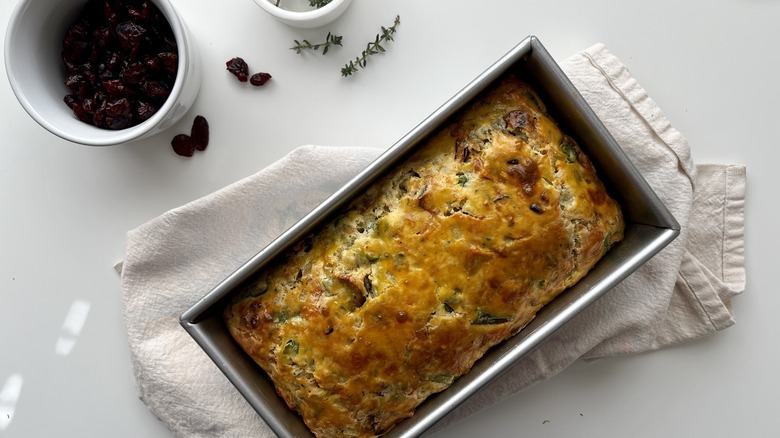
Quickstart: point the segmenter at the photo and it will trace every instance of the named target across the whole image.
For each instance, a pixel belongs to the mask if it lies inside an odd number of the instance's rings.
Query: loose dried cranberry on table
[[[266,84],[272,77],[269,73],[268,73],[263,72],[252,75],[250,79],[250,83],[255,86],[262,86]]]
[[[240,57],[236,57],[226,62],[227,70],[232,74],[236,76],[240,82],[247,82],[249,73],[248,66],[246,62]]]
[[[195,117],[191,131],[191,136],[197,150],[201,151],[205,150],[208,144],[209,140],[209,126],[207,120],[203,116],[199,115]]]
[[[174,137],[171,142],[174,152],[181,156],[190,157],[197,151],[201,151],[205,150],[209,142],[209,126],[205,117],[198,115],[193,122],[190,135],[183,134],[179,134]]]
[[[176,154],[187,157],[192,157],[196,149],[195,145],[191,137],[185,134],[177,134],[171,142],[172,147]]]
[[[232,74],[237,77],[240,82],[245,82],[249,81],[253,86],[264,86],[272,77],[269,73],[263,72],[257,73],[249,77],[249,69],[247,64],[243,58],[239,57],[236,57],[226,62],[227,70]]]

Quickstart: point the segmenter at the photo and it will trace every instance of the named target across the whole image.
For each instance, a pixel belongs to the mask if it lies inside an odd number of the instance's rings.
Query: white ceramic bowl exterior
[[[293,11],[284,9],[275,5],[276,0],[254,0],[256,4],[268,13],[280,21],[291,26],[301,28],[315,28],[323,26],[333,21],[340,16],[351,5],[352,0],[333,0],[325,6],[317,9],[305,11]]]
[[[73,23],[87,0],[20,0],[12,14],[7,30],[5,42],[5,62],[7,73],[12,89],[20,103],[35,121],[54,134],[64,139],[85,145],[104,146],[120,144],[148,137],[172,126],[189,110],[199,91],[201,79],[199,54],[185,24],[168,0],[150,0],[159,8],[170,24],[175,36],[178,47],[178,73],[169,97],[163,106],[148,120],[140,124],[126,129],[112,131],[93,126],[76,119],[70,109],[62,100],[70,92],[64,84],[65,74],[61,59],[62,41],[67,28]]]

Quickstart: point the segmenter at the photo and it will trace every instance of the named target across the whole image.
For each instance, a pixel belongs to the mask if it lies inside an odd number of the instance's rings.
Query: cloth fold
[[[743,209],[745,194],[745,167],[740,165],[695,165],[688,144],[616,56],[599,43],[560,63],[564,70],[683,228],[680,236],[664,250],[578,316],[502,376],[457,409],[439,425],[438,429],[560,372],[577,359],[593,359],[652,350],[706,336],[735,324],[729,301],[745,289]],[[361,170],[383,151],[379,149],[304,146],[263,170],[210,195],[170,211],[128,233],[127,253],[121,265],[124,314],[139,397],[177,436],[274,436],[270,430],[177,322],[181,313],[259,250]]]

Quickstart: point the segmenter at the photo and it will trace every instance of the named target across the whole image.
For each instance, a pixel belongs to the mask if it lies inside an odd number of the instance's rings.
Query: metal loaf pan
[[[405,157],[460,109],[466,105],[483,90],[508,72],[517,73],[533,85],[544,101],[551,115],[566,133],[575,139],[593,162],[601,179],[623,208],[627,224],[625,239],[614,247],[585,278],[544,307],[530,324],[513,337],[489,351],[467,374],[457,379],[450,388],[429,398],[417,410],[414,416],[396,425],[386,437],[418,437],[469,397],[501,374],[567,322],[657,253],[679,234],[680,227],[537,38],[530,36],[491,66],[395,144],[357,176],[223,281],[181,316],[181,324],[204,350],[279,437],[312,437],[299,415],[287,408],[266,375],[232,340],[222,320],[222,309],[226,301],[253,274],[286,249],[326,220],[366,187]]]

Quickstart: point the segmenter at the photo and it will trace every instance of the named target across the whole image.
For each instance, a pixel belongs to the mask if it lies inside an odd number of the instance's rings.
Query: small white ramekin
[[[8,79],[15,95],[23,107],[34,120],[50,132],[71,142],[94,146],[105,146],[121,144],[148,137],[165,130],[177,122],[189,110],[199,91],[201,79],[199,54],[185,24],[169,0],[151,0],[160,10],[171,26],[178,46],[178,72],[170,94],[163,106],[149,119],[135,126],[120,130],[101,129],[78,120],[62,99],[70,92],[64,84],[65,75],[61,55],[63,38],[67,29],[75,20],[85,4],[87,0],[20,0],[13,11],[6,33],[5,44],[5,62]]]
[[[296,11],[288,10],[276,5],[276,0],[254,0],[256,4],[268,13],[281,22],[294,27],[303,28],[314,28],[321,27],[333,21],[340,16],[351,5],[352,0],[332,0],[329,4],[317,9],[302,11]]]

